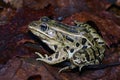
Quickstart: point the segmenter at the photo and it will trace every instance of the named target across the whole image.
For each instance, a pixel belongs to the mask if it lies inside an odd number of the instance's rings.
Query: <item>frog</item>
[[[43,56],[41,53],[37,52],[34,53],[40,57],[36,58],[37,61],[41,61],[46,63],[50,65],[53,65],[58,64],[65,61],[69,61],[70,63],[71,64],[64,67],[59,70],[59,73],[63,72],[61,71],[71,70],[78,67],[79,71],[81,71],[81,70],[84,66],[95,65],[101,64],[102,61],[104,57],[104,55],[106,48],[106,44],[102,37],[100,36],[94,28],[85,22],[82,22],[74,21],[75,25],[71,26],[67,24],[65,24],[61,22],[51,19],[46,16],[44,16],[40,18],[40,20],[33,21],[28,25],[28,29],[36,36],[46,44],[47,44],[48,47],[54,51],[54,53],[50,55],[44,54]]]

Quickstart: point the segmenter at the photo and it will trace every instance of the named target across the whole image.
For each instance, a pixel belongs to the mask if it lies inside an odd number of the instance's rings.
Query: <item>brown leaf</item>
[[[103,11],[107,9],[110,5],[110,3],[108,1],[102,0],[101,1],[97,0],[91,0],[93,1],[87,0],[54,0],[54,2],[52,2],[52,5],[55,6],[55,12],[57,16],[64,16],[62,17],[73,15],[71,14],[83,11],[87,11],[95,13],[100,13],[98,12]]]
[[[31,61],[35,63],[33,64],[29,63],[25,61],[20,59],[21,58],[14,58],[10,60],[9,61],[0,71],[0,80],[30,80],[34,78],[34,76],[36,76],[35,80],[37,80],[38,77],[38,80],[55,80],[53,76],[50,74],[49,74],[48,70],[43,66],[45,65],[39,64],[29,59],[29,62]]]
[[[13,17],[15,15],[15,11],[10,9],[11,8],[3,8],[2,12],[0,14],[0,25],[4,25],[5,24],[9,22],[7,21],[10,21]]]
[[[120,5],[120,0],[117,0],[116,3],[119,7]]]
[[[9,3],[14,7],[14,8],[19,9],[23,7],[23,0],[4,0],[4,2]]]
[[[50,4],[51,0],[24,0],[25,5],[33,9],[37,10],[42,9],[46,7]]]
[[[4,2],[9,3],[10,3],[14,8],[19,9],[24,7],[22,6],[26,6],[36,10],[41,9],[42,9],[47,6],[48,6],[48,5],[50,2],[50,0],[4,0]],[[25,5],[23,5],[23,4],[24,4]]]
[[[110,7],[110,3],[107,2],[107,0],[100,0],[102,1],[96,0],[91,0],[93,1],[89,0],[86,0],[87,5],[89,8],[90,12],[96,12],[94,13],[99,12],[105,10],[107,8],[108,8],[109,5]]]
[[[79,12],[83,10],[88,10],[88,8],[86,4],[85,0],[54,0],[54,4],[53,2],[52,5],[55,6],[55,12],[57,16],[64,16],[62,17],[68,16],[74,13]]]

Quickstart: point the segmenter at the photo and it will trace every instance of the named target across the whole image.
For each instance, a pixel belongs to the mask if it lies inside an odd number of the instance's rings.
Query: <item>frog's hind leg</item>
[[[44,57],[42,54],[41,54],[37,52],[34,53],[36,54],[40,57],[35,60],[39,60],[52,65],[52,64],[56,64],[66,60],[68,55],[66,54],[68,53],[63,53],[57,52],[49,56],[48,56],[46,53]]]

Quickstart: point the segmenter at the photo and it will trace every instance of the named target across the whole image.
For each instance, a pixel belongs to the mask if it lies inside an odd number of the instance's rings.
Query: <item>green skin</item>
[[[82,70],[80,69],[84,66],[98,64],[100,64],[104,57],[105,47],[105,43],[103,39],[97,33],[95,29],[94,29],[89,25],[84,23],[76,22],[75,21],[76,26],[72,27],[62,23],[58,22],[54,20],[52,20],[46,17],[42,17],[40,20],[31,22],[28,27],[31,32],[35,35],[37,36],[53,50],[56,52],[49,56],[46,53],[45,56],[44,56],[37,52],[34,52],[41,57],[36,59],[52,65],[55,64],[62,62],[66,60],[69,60],[71,64],[70,66],[67,66],[61,69],[60,70],[59,72],[69,69],[73,69],[74,68],[79,67],[80,72]]]

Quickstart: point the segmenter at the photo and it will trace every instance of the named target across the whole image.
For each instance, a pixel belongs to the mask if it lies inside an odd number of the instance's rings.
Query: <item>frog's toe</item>
[[[81,65],[80,67],[79,65],[79,70],[81,73],[81,71],[84,66],[85,65]]]
[[[50,57],[46,54],[44,55],[46,59],[47,58]]]
[[[44,58],[43,55],[37,52],[34,53],[37,54],[40,58],[38,59],[43,59]]]
[[[45,59],[40,58],[36,58],[37,61],[40,61],[48,63],[49,62]]]
[[[36,58],[37,62],[39,59],[41,62],[42,58]]]
[[[61,72],[69,69],[69,66],[67,66],[65,67],[61,69],[60,69],[58,73],[62,73]]]

